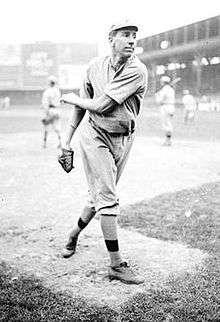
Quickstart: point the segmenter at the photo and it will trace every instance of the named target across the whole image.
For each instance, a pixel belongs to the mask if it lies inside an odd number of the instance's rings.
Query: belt
[[[56,108],[56,106],[52,104],[49,104],[49,108]]]
[[[126,131],[122,133],[114,132],[110,132],[102,128],[96,124],[95,123],[92,119],[93,118],[89,117],[89,121],[90,123],[93,127],[103,131],[107,133],[111,136],[113,137],[128,136],[135,132],[135,124],[134,120],[131,120],[130,127],[131,128],[126,128]]]

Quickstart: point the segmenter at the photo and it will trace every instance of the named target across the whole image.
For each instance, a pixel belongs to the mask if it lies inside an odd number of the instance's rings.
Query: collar
[[[109,63],[110,67],[116,72],[119,72],[122,68],[123,70],[124,66],[129,64],[134,60],[135,56],[136,55],[133,55],[123,63],[117,66],[114,66],[113,62],[112,61],[112,56],[110,56]]]

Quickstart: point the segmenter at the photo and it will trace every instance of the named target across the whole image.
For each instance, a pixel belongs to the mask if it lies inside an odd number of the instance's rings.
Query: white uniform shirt
[[[147,70],[145,65],[135,56],[130,57],[125,64],[120,67],[116,72],[112,66],[111,57],[107,56],[93,59],[88,68],[84,82],[80,92],[81,97],[95,98],[100,97],[104,93],[113,99],[116,103],[113,108],[108,109],[102,114],[90,112],[90,117],[97,126],[109,132],[120,133],[124,133],[130,128],[132,123],[135,124],[135,120],[139,113],[143,100],[147,86]]]
[[[157,103],[161,104],[162,105],[174,105],[175,101],[175,92],[173,88],[169,85],[167,84],[160,89],[156,94],[156,99]]]
[[[196,109],[196,102],[194,98],[191,94],[187,94],[183,96],[182,101],[186,110],[191,111],[197,110]]]
[[[59,100],[61,96],[60,90],[56,87],[51,87],[47,89],[43,92],[42,100],[42,104],[45,109],[48,109],[50,106],[51,105],[55,107],[58,107],[60,105]]]

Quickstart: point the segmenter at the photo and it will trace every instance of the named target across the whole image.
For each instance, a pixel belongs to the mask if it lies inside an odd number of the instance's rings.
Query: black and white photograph
[[[220,2],[216,0],[205,1],[143,0],[83,0],[79,1],[63,0],[1,0],[0,34],[0,322],[215,322],[220,321]]]

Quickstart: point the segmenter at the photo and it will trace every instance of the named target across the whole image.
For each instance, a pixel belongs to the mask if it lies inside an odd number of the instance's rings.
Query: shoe
[[[62,257],[64,258],[68,258],[75,254],[77,243],[78,237],[70,237],[67,244],[63,250],[62,253]]]
[[[119,266],[111,267],[109,267],[108,274],[109,280],[119,280],[124,283],[127,284],[140,284],[144,282],[144,279],[134,274],[134,273],[128,265],[127,262],[122,262]]]
[[[163,146],[171,146],[172,144],[171,140],[166,140],[163,144]]]

